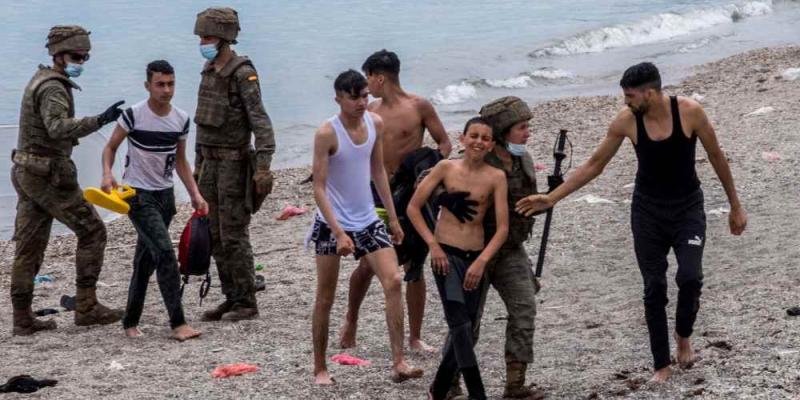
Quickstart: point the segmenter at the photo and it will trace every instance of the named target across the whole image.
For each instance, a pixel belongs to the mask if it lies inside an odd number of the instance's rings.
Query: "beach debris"
[[[260,264],[260,263],[256,265],[255,268],[256,271],[262,271],[264,268],[263,264]]]
[[[215,348],[210,350],[210,352],[214,353],[221,352],[225,350],[225,349],[221,347],[219,348]]]
[[[119,362],[115,360],[112,360],[109,364],[107,368],[108,370],[115,371],[121,371],[125,369],[125,366]]]
[[[779,161],[783,158],[782,157],[780,153],[776,151],[772,151],[768,152],[762,152],[762,158],[766,161],[774,162],[775,161]]]
[[[47,379],[38,380],[29,375],[18,375],[11,378],[4,384],[0,386],[0,393],[10,393],[14,392],[19,393],[33,393],[38,391],[39,389],[50,386],[55,386],[58,382],[57,380]]]
[[[792,307],[786,310],[787,315],[792,316],[800,316],[800,307],[799,307],[795,306],[797,307]]]
[[[211,373],[214,378],[224,378],[241,375],[258,371],[258,367],[254,365],[245,363],[234,363],[232,364],[228,364],[217,366]]]
[[[623,188],[628,189],[633,188],[635,187],[635,183],[630,183],[625,185],[624,184]]]
[[[750,113],[745,114],[744,116],[755,116],[762,115],[770,113],[774,111],[774,108],[769,106],[765,106],[767,107],[762,107]]]
[[[45,316],[59,313],[59,311],[55,309],[49,308],[44,308],[46,309],[41,309],[34,312],[34,314],[41,317]]]
[[[34,278],[34,284],[40,284],[46,282],[54,282],[55,278],[51,275],[47,274],[43,275],[36,275]]]
[[[282,211],[275,219],[280,221],[287,220],[292,217],[304,214],[309,210],[304,207],[298,207],[290,205],[287,205]]]
[[[363,359],[358,358],[350,355],[346,353],[341,353],[343,354],[338,354],[331,357],[331,361],[342,365],[365,366],[372,365],[371,361]]]
[[[536,171],[541,171],[546,169],[546,165],[543,163],[534,163],[534,167]]]
[[[266,289],[266,285],[265,278],[263,275],[257,274],[255,277],[255,291],[263,291]]]
[[[800,78],[800,68],[788,68],[781,75],[783,79],[791,81],[795,80],[799,78]]]
[[[733,348],[731,344],[724,340],[720,340],[716,341],[709,341],[707,347],[708,348],[712,347],[728,351],[731,351]]]
[[[615,202],[611,200],[605,199],[595,195],[591,194],[588,194],[573,200],[573,202],[584,201],[588,203],[589,204],[614,204]]]
[[[708,211],[709,216],[710,215],[721,216],[721,215],[726,214],[730,212],[729,208],[723,207],[719,207],[721,208],[716,208]]]
[[[60,305],[67,311],[74,311],[76,307],[76,303],[75,298],[74,296],[64,295],[63,294],[60,300]]]
[[[693,92],[690,96],[690,97],[699,103],[703,102],[705,96],[702,95],[696,92]]]

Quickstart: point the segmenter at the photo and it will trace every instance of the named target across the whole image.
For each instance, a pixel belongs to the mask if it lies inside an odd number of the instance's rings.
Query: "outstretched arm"
[[[545,195],[532,195],[519,200],[516,204],[515,211],[528,217],[538,211],[545,210],[554,206],[557,202],[585,185],[600,175],[606,166],[617,152],[626,136],[625,128],[628,111],[622,111],[615,119],[609,127],[607,134],[601,143],[588,160],[582,164],[554,191]]]
[[[688,103],[690,115],[696,127],[695,132],[706,150],[710,162],[722,184],[728,199],[731,209],[729,216],[730,232],[735,235],[741,235],[746,227],[747,221],[747,216],[742,206],[739,201],[731,171],[725,155],[719,145],[714,129],[705,113],[700,105],[692,101]]]
[[[394,243],[398,244],[402,243],[404,235],[398,219],[388,181],[388,177],[384,166],[383,155],[383,137],[384,127],[382,119],[377,114],[371,113],[375,126],[376,138],[370,160],[371,176],[378,194],[385,208],[389,218],[389,229]]]

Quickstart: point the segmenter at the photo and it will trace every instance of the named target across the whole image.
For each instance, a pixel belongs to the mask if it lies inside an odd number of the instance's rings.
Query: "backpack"
[[[189,282],[189,276],[206,276],[200,287],[200,305],[210,289],[211,278],[209,269],[210,265],[211,251],[211,240],[208,216],[200,215],[195,211],[187,223],[181,235],[178,250],[179,271],[183,278],[183,283],[180,290],[180,294],[182,298],[185,285]]]

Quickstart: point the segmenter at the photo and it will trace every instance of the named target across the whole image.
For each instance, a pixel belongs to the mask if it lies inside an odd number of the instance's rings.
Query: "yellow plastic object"
[[[127,214],[131,208],[125,200],[136,195],[136,190],[127,185],[123,185],[110,193],[106,193],[99,188],[89,187],[84,190],[84,198],[89,202],[93,204],[121,214]]]

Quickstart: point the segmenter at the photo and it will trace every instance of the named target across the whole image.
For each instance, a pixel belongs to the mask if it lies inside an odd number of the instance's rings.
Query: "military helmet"
[[[513,96],[507,96],[495,100],[483,106],[480,110],[480,116],[486,120],[492,126],[495,136],[496,141],[505,142],[501,136],[511,127],[515,124],[522,121],[527,121],[533,117],[529,107],[524,101],[517,97]]]
[[[234,44],[237,43],[236,39],[240,30],[238,14],[234,9],[226,7],[213,7],[200,12],[197,16],[196,23],[194,29],[194,34],[201,36],[211,36],[218,37]]]
[[[74,25],[59,25],[51,28],[47,37],[47,43],[45,47],[48,49],[48,53],[52,56],[63,52],[80,50],[89,51],[91,47],[89,36],[91,32],[87,31],[80,26]]]

